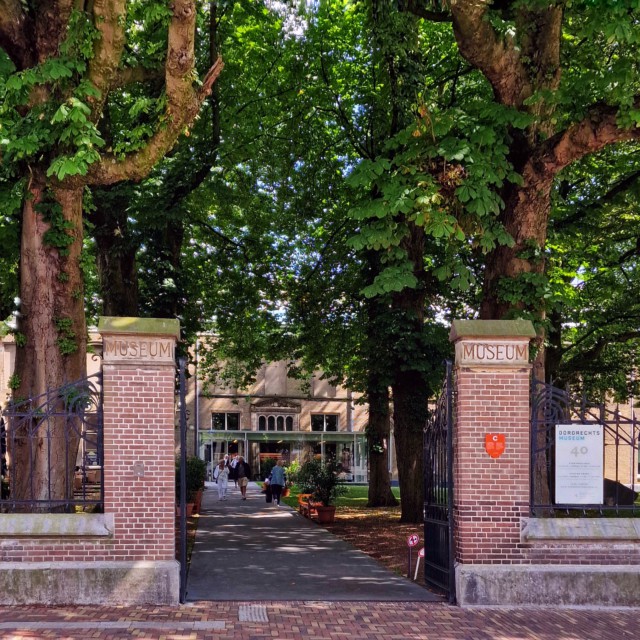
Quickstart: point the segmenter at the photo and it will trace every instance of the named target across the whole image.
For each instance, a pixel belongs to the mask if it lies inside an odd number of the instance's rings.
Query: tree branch
[[[605,193],[600,196],[594,201],[587,203],[562,220],[557,220],[553,222],[553,230],[558,231],[564,229],[576,223],[583,221],[589,213],[597,211],[606,205],[612,203],[617,197],[617,196],[626,192],[640,179],[640,169],[626,176],[615,184]]]
[[[623,266],[625,262],[636,256],[640,256],[640,237],[636,239],[636,243],[635,247],[631,248],[620,256],[616,264],[624,271]]]
[[[332,89],[331,83],[325,62],[324,51],[320,56],[320,67],[323,80],[325,85],[334,97],[335,109],[331,111],[342,124],[344,130],[354,149],[362,158],[366,158],[370,157],[367,150],[366,146],[358,139],[354,133],[355,128],[352,121],[346,114],[341,100],[341,96]]]
[[[304,279],[303,281],[306,285],[313,278],[318,271],[323,261],[324,257],[334,240],[342,231],[350,220],[346,219],[340,223],[332,232],[322,248],[319,252],[318,258],[316,262]]]
[[[241,113],[254,104],[260,103],[264,103],[269,104],[276,98],[293,92],[297,89],[299,90],[299,88],[294,87],[282,88],[284,89],[279,90],[272,94],[252,99],[244,103],[237,108],[235,112],[236,117],[240,115]]]
[[[33,65],[35,61],[35,45],[33,41],[34,31],[34,25],[29,15],[24,11],[20,0],[0,0],[0,46],[8,55],[19,71],[27,68]]]
[[[524,100],[531,95],[531,84],[526,70],[521,61],[519,52],[512,39],[502,41],[489,21],[487,16],[493,0],[451,0],[451,9],[454,33],[462,56],[483,73],[491,85],[499,102],[509,106],[520,106]]]
[[[618,335],[609,332],[607,336],[602,336],[596,339],[595,344],[582,354],[583,355],[592,353],[597,356],[608,342],[621,342],[636,337],[640,337],[640,335],[634,335],[628,336],[628,331]],[[577,348],[581,344],[603,329],[603,325],[596,325],[571,344],[560,350],[563,356],[572,350]],[[637,319],[637,315],[624,315],[611,318],[607,318],[607,326],[609,327],[614,323],[618,321],[627,321]],[[577,354],[570,359],[580,358],[581,354]],[[619,336],[625,336],[623,339]],[[639,333],[634,331],[633,334]]]
[[[140,66],[136,67],[130,67],[123,69],[119,69],[112,78],[109,89],[121,88],[132,84],[153,81],[158,81],[163,79],[163,73],[157,69],[150,69]]]
[[[426,9],[420,2],[419,0],[406,0],[401,8],[402,10],[412,14],[422,19],[432,22],[451,22],[452,20],[450,13],[431,10]]]
[[[127,13],[125,0],[110,0],[112,1],[94,3],[93,10],[93,22],[100,35],[94,47],[94,54],[89,63],[88,78],[100,93],[100,98],[89,100],[92,108],[92,119],[96,123],[101,114],[114,78],[117,74],[122,54],[126,41],[124,29],[125,20]]]
[[[626,331],[619,334],[609,334],[599,337],[594,344],[594,345],[582,353],[579,353],[574,356],[566,363],[565,367],[571,370],[578,371],[582,370],[595,359],[601,356],[606,347],[610,344],[621,343],[640,338],[640,331]]]
[[[202,103],[211,92],[214,83],[225,65],[219,57],[204,78],[198,92],[193,86],[196,7],[192,0],[174,0],[172,6],[173,14],[169,27],[167,60],[165,66],[165,83],[167,102],[164,125],[156,131],[145,147],[123,159],[119,159],[112,155],[104,155],[100,161],[90,166],[88,173],[84,178],[75,177],[70,180],[93,185],[106,185],[127,179],[137,181],[145,177],[151,169],[173,146],[180,135],[196,116]]]
[[[565,167],[588,154],[596,152],[613,143],[631,140],[640,140],[640,127],[624,129],[617,124],[618,109],[604,104],[594,106],[583,120],[556,134],[541,144],[534,160],[546,175],[551,176],[555,175]],[[637,109],[640,105],[640,96],[634,101]]]
[[[190,219],[191,224],[199,226],[207,230],[225,243],[234,247],[240,250],[244,258],[246,263],[250,262],[248,254],[245,245],[230,238],[208,223],[202,220]]]
[[[49,58],[56,58],[59,54],[59,48],[66,36],[70,18],[76,0],[48,0],[36,2],[23,2],[23,5],[27,5],[29,13],[35,19],[35,46],[37,58],[37,63]]]

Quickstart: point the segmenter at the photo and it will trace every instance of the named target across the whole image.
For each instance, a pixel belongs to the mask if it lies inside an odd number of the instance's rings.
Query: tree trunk
[[[562,327],[563,317],[558,309],[554,309],[551,313],[549,327],[547,334],[548,345],[546,349],[544,380],[549,383],[558,381],[560,366],[563,356],[562,333]],[[561,387],[564,381],[560,381]]]
[[[97,35],[85,72],[58,83],[53,72],[43,72],[45,80],[31,87],[27,100],[11,114],[23,113],[25,118],[16,131],[34,128],[34,139],[43,146],[32,150],[33,157],[43,158],[41,166],[28,166],[21,161],[7,169],[29,181],[23,211],[20,266],[21,305],[16,337],[17,349],[15,376],[11,383],[15,398],[29,398],[83,377],[86,365],[86,334],[83,284],[80,263],[82,244],[82,199],[85,186],[109,185],[124,180],[140,180],[169,152],[186,127],[190,126],[224,66],[221,59],[216,60],[199,87],[195,87],[195,33],[197,14],[194,0],[174,0],[170,5],[167,33],[167,57],[165,65],[165,117],[143,146],[121,157],[105,150],[84,169],[73,161],[74,171],[57,172],[61,183],[52,177],[53,187],[46,183],[45,172],[56,167],[48,163],[73,151],[76,141],[43,129],[49,126],[44,114],[51,114],[83,85],[91,86],[98,91],[87,99],[91,121],[98,126],[104,114],[110,89],[118,86],[119,76],[136,77],[135,69],[126,65],[123,56],[127,35],[125,2],[90,2],[85,14]],[[67,37],[74,5],[82,12],[84,3],[62,2],[13,2],[1,4],[9,9],[8,19],[0,18],[0,41],[20,71],[28,71],[36,62],[44,67],[59,58],[63,40]],[[32,457],[23,441],[12,444],[12,497],[19,499],[64,499],[75,466],[78,437],[72,437],[70,447],[62,449],[61,423],[50,421],[48,438],[40,436]],[[52,473],[47,480],[44,475],[49,467]],[[38,421],[45,422],[45,418],[38,414]]]
[[[420,367],[425,357],[421,340],[424,330],[425,303],[427,299],[424,269],[425,233],[423,228],[409,222],[408,227],[410,232],[403,244],[419,283],[416,288],[407,288],[394,295],[392,306],[396,315],[394,319],[397,334],[392,336],[397,352],[392,387],[394,414],[394,433],[401,500],[401,522],[419,523],[423,521],[424,497],[423,462],[423,430],[427,420],[429,389]]]
[[[554,176],[537,174],[530,159],[522,171],[524,185],[520,187],[511,185],[504,194],[505,210],[501,217],[501,222],[514,241],[514,246],[499,245],[488,254],[484,275],[483,296],[480,312],[481,319],[502,319],[515,308],[524,309],[540,308],[540,299],[532,288],[526,288],[524,298],[517,305],[501,297],[501,280],[505,278],[514,279],[528,273],[543,275],[545,269],[544,252],[551,201],[551,190]],[[532,252],[537,252],[536,256],[532,258]]]
[[[367,429],[367,438],[369,461],[369,470],[368,507],[396,506],[398,503],[391,490],[391,477],[389,471],[388,451],[391,434],[390,430],[388,338],[385,334],[384,316],[389,313],[388,304],[376,297],[367,300],[367,333],[365,347],[366,351],[365,356],[368,362],[367,369],[367,399],[369,406],[369,419]],[[370,285],[381,271],[380,256],[376,251],[369,251],[365,254],[367,269],[367,281]]]
[[[422,375],[417,371],[398,372],[393,388],[394,422],[394,432],[401,500],[401,522],[418,523],[423,521],[424,499],[423,454],[423,430],[426,422],[428,401],[428,387]]]
[[[111,188],[95,190],[93,201],[96,208],[91,214],[91,221],[95,226],[94,236],[97,247],[97,255],[96,259],[100,290],[103,300],[103,314],[107,316],[127,316],[134,317],[138,315],[138,276],[136,258],[138,246],[131,236],[128,223],[127,204],[130,198],[130,193],[120,185]]]
[[[367,429],[367,438],[369,457],[369,468],[368,507],[396,506],[398,503],[391,489],[388,465],[388,445],[390,438],[389,392],[387,387],[381,388],[377,381],[370,382],[367,395],[369,407],[369,419]]]
[[[184,222],[177,214],[166,219],[162,227],[151,235],[150,242],[154,247],[147,252],[147,259],[152,258],[154,264],[147,267],[153,274],[153,282],[147,279],[146,286],[146,294],[141,302],[144,312],[151,317],[166,318],[182,317],[185,307],[185,286],[182,265],[182,246],[184,238]]]
[[[43,174],[35,170],[23,208],[20,275],[21,302],[18,320],[14,399],[31,398],[82,378],[86,371],[86,331],[82,274],[80,266],[80,255],[82,247],[82,189],[47,191]],[[22,473],[11,474],[13,499],[65,499],[72,483],[79,438],[72,429],[65,439],[65,420],[54,418],[47,422],[41,419],[37,436],[28,444],[27,433],[36,423],[23,423],[10,453],[12,469],[20,469]],[[64,226],[71,243],[60,242],[60,230]],[[49,467],[60,471],[49,476]]]

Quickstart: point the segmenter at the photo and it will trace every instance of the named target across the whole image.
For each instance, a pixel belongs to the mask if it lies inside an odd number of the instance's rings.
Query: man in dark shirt
[[[241,456],[238,458],[238,462],[236,466],[236,474],[238,486],[240,487],[241,493],[241,500],[246,500],[246,491],[249,480],[251,476],[251,470],[249,464],[245,462],[244,458]]]

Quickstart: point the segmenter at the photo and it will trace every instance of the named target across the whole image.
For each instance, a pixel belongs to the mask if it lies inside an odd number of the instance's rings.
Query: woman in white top
[[[221,460],[217,466],[214,472],[214,480],[216,481],[218,490],[219,500],[226,500],[226,495],[228,486],[229,470],[228,466],[226,465],[225,460]]]

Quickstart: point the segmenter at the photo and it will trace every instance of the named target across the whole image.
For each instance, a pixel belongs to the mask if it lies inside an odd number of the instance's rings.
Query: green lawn
[[[365,507],[368,499],[368,487],[365,485],[347,485],[347,493],[336,501],[336,506],[345,507]],[[295,508],[298,506],[297,496],[299,492],[295,484],[291,489],[290,496],[281,501]],[[398,487],[391,487],[395,497],[399,499],[400,495]]]

